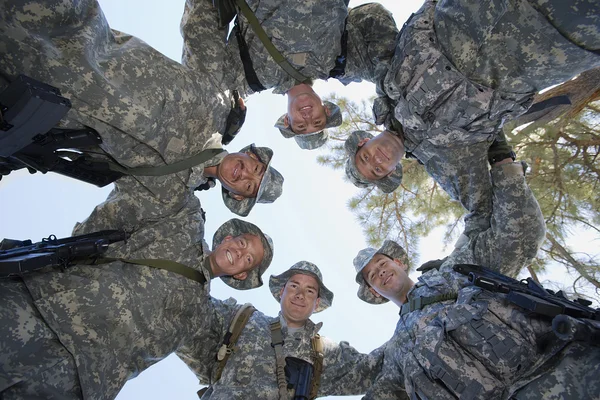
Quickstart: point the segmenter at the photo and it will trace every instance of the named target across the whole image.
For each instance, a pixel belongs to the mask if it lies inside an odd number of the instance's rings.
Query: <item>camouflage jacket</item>
[[[489,228],[471,237],[469,242],[454,250],[439,270],[434,270],[424,273],[408,293],[407,300],[453,293],[457,296],[456,300],[441,301],[401,316],[394,335],[386,346],[382,373],[365,398],[383,400],[409,397],[413,399],[505,398],[520,387],[536,377],[536,371],[565,345],[557,340],[550,342],[544,351],[538,350],[540,341],[551,332],[551,324],[535,316],[528,316],[514,306],[505,304],[503,295],[488,292],[468,284],[468,278],[451,270],[454,264],[467,263],[487,266],[507,275],[515,276],[525,264],[534,257],[545,236],[544,220],[536,200],[525,182],[519,162],[492,168],[494,208]]]
[[[467,210],[482,217],[473,226],[478,230],[487,217],[484,212],[489,206],[490,181],[487,177],[487,150],[504,121],[522,114],[530,105],[534,93],[550,85],[558,83],[599,63],[598,55],[585,50],[568,40],[540,13],[526,1],[493,0],[483,6],[480,1],[469,0],[458,2],[427,1],[422,8],[409,19],[401,31],[388,73],[378,85],[379,98],[375,100],[374,111],[377,122],[390,125],[392,116],[402,124],[406,150],[419,159],[429,173],[453,199],[458,200]],[[536,49],[539,53],[531,54],[531,49]]]
[[[230,108],[229,94],[218,75],[213,73],[221,65],[219,59],[223,57],[223,51],[207,46],[200,57],[184,57],[184,65],[168,58],[137,38],[110,28],[96,0],[87,0],[73,4],[72,0],[27,1],[3,0],[0,9],[0,18],[3,22],[0,27],[0,71],[4,76],[13,77],[22,73],[59,88],[64,96],[71,100],[72,108],[62,122],[65,127],[79,128],[83,125],[96,129],[102,138],[101,149],[120,163],[129,167],[162,165],[182,160],[200,152],[205,147],[220,147],[220,135]],[[191,15],[203,19],[202,29],[195,30],[188,29],[183,32],[186,40],[201,40],[222,43],[216,25],[216,12],[208,1],[186,4],[184,19]],[[165,188],[174,177],[141,177],[137,179],[152,192],[156,193]],[[194,188],[203,182],[202,167],[193,173],[189,170],[178,173],[177,178],[187,187]],[[97,148],[89,154],[103,153]]]
[[[344,31],[346,16],[348,35],[346,75],[340,79],[343,83],[358,82],[364,79],[373,82],[387,70],[387,65],[393,54],[397,29],[391,13],[379,4],[368,4],[348,10],[343,0],[277,1],[273,0],[263,1],[249,0],[248,4],[255,14],[274,45],[298,71],[308,78],[327,80],[338,56],[342,54],[341,43],[341,36]],[[243,35],[248,46],[251,59],[260,82],[266,89],[273,88],[274,93],[283,94],[297,83],[273,60],[244,17],[240,16]],[[246,95],[252,93],[246,80],[236,37],[231,35],[226,49],[231,80],[231,87],[242,88]]]
[[[24,281],[41,315],[75,359],[84,399],[113,399],[128,380],[177,349],[196,335],[202,336],[207,355],[214,354],[222,331],[214,331],[216,324],[209,300],[209,282],[203,285],[171,272],[119,262],[94,266],[79,265],[63,271],[55,270],[25,275]],[[205,267],[208,245],[203,241],[204,227],[197,198],[191,196],[189,201],[179,212],[167,219],[147,223],[137,229],[126,242],[112,245],[107,256],[130,258],[168,258],[201,271],[210,283],[209,269]],[[79,230],[87,231],[85,222]]]
[[[202,337],[198,336],[191,345],[185,347],[177,353],[197,375],[202,383],[212,385],[202,398],[215,400],[252,399],[278,400],[275,353],[271,343],[270,323],[281,320],[284,341],[283,352],[285,357],[296,357],[312,363],[311,352],[312,352],[311,339],[321,328],[322,323],[316,324],[308,320],[305,326],[290,337],[284,320],[281,316],[274,318],[255,310],[237,342],[236,350],[229,359],[220,379],[215,382],[216,360],[209,363],[203,358],[205,345]],[[319,396],[360,394],[366,391],[381,369],[383,351],[378,349],[369,354],[362,354],[345,342],[336,343],[324,337],[324,357]],[[220,330],[222,338],[228,329],[232,317],[237,308],[232,301],[213,300],[219,316],[216,330]]]

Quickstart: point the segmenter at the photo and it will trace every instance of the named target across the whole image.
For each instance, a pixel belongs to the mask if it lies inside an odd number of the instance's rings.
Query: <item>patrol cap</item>
[[[285,138],[289,138],[293,137],[301,149],[311,150],[320,147],[326,143],[329,135],[326,128],[336,127],[342,124],[342,113],[339,106],[329,101],[324,101],[322,105],[329,110],[329,115],[326,114],[326,119],[325,130],[307,134],[295,134],[290,128],[285,126],[284,118],[287,114],[282,115],[276,122],[275,126]]]
[[[262,276],[272,261],[274,248],[272,240],[267,234],[263,233],[259,227],[251,223],[235,218],[233,218],[220,226],[215,233],[213,237],[213,249],[223,242],[224,238],[228,236],[236,237],[246,233],[255,235],[260,238],[264,253],[261,263],[255,268],[248,272],[248,277],[244,280],[239,280],[229,276],[225,276],[221,277],[224,283],[235,289],[244,290],[260,287],[263,283]]]
[[[229,195],[229,191],[222,187],[222,195],[224,203],[229,210],[238,215],[244,217],[248,215],[256,203],[271,203],[281,196],[284,178],[277,170],[269,165],[273,156],[273,151],[267,147],[257,147],[253,144],[240,149],[239,153],[246,153],[250,151],[258,157],[258,160],[266,165],[266,169],[262,179],[255,198],[245,198],[241,200],[237,200]]]
[[[352,183],[357,187],[362,188],[366,188],[374,185],[385,193],[391,193],[396,190],[402,181],[402,166],[400,161],[393,172],[382,179],[373,181],[369,180],[361,174],[357,168],[355,159],[358,148],[358,143],[365,138],[372,139],[374,135],[362,130],[358,130],[351,133],[345,142],[345,149],[348,156],[346,163],[345,170],[346,174]]]
[[[271,275],[269,282],[269,286],[272,294],[277,301],[281,302],[281,293],[282,289],[291,277],[297,274],[302,274],[311,276],[315,278],[319,285],[319,291],[320,303],[314,312],[317,313],[331,306],[334,295],[323,283],[322,275],[318,267],[313,263],[306,261],[301,261],[294,264],[290,269],[279,275]]]
[[[353,262],[356,272],[355,280],[359,285],[359,289],[356,295],[363,301],[373,304],[382,304],[388,302],[388,299],[376,296],[370,291],[369,286],[362,276],[362,271],[373,258],[377,254],[383,254],[393,259],[398,259],[408,266],[409,262],[408,257],[404,249],[394,241],[390,240],[386,240],[379,250],[370,247],[359,251],[358,255],[354,258]]]

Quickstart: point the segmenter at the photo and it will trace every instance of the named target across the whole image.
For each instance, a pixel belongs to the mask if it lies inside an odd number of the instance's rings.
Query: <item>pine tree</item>
[[[596,299],[600,298],[600,261],[597,254],[576,254],[564,243],[582,229],[592,230],[596,240],[600,240],[600,108],[600,68],[581,74],[578,78],[565,83],[536,96],[536,103],[560,95],[569,95],[572,104],[552,108],[532,123],[530,116],[523,116],[505,126],[505,133],[518,154],[518,158],[527,162],[531,168],[526,177],[539,203],[547,223],[547,239],[537,257],[528,269],[534,277],[552,261],[562,264],[570,271],[575,271],[578,276],[569,292],[578,294],[582,286],[593,287]],[[451,201],[445,192],[439,188],[415,159],[402,159],[404,174],[402,185],[393,193],[387,195],[374,188],[364,189],[347,203],[361,223],[369,245],[378,246],[387,238],[396,240],[406,248],[411,258],[415,258],[420,237],[424,237],[437,227],[445,226],[446,244],[461,233],[464,210],[458,203]],[[331,94],[329,100],[341,106],[344,116],[344,123],[330,133],[329,153],[318,158],[319,163],[336,169],[343,168],[346,159],[344,141],[352,131],[359,129],[378,134],[383,128],[374,125],[369,105],[365,102],[358,104]]]

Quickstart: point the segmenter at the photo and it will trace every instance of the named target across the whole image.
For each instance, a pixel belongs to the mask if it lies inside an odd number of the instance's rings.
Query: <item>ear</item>
[[[229,196],[238,201],[245,199],[245,197],[241,195],[237,194],[234,193],[230,191],[229,194]]]
[[[397,258],[396,258],[392,260],[397,264],[406,272],[408,271],[408,266],[401,260]]]
[[[328,118],[331,114],[331,109],[328,107],[324,105],[323,108],[324,106],[325,113],[327,116]]]
[[[382,296],[377,292],[371,287],[369,287],[369,291],[376,297],[379,298]]]
[[[287,113],[286,113],[283,120],[284,126],[285,128],[289,128],[290,124],[289,126],[289,118]]]
[[[279,295],[280,293],[280,298],[281,296],[282,298],[283,294],[285,288],[285,284],[281,289]]]
[[[234,237],[230,235],[226,235],[228,236],[224,237],[221,243],[232,240]]]
[[[248,275],[247,272],[242,272],[235,275],[233,275],[233,278],[237,280],[243,280],[247,279]]]
[[[314,309],[316,310],[319,307],[321,299],[320,297],[316,299],[315,305]]]
[[[358,143],[358,147],[361,147],[365,144],[371,139],[369,138],[365,138],[361,139]]]

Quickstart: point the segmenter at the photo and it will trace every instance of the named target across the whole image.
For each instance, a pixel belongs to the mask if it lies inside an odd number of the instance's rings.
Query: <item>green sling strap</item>
[[[294,68],[285,58],[273,44],[253,12],[247,4],[245,0],[234,0],[247,20],[255,33],[261,41],[273,59],[287,74],[299,82],[305,82],[309,79]]]
[[[141,265],[164,270],[178,274],[202,284],[206,283],[206,277],[199,271],[180,263],[174,261],[161,259],[135,259],[113,258],[97,258],[94,263],[107,263],[117,261],[125,262],[130,264]]]
[[[432,304],[443,301],[451,300],[455,300],[458,296],[456,292],[451,292],[445,294],[427,297],[419,297],[410,299],[408,302],[402,305],[400,315],[403,316],[413,311],[420,310],[426,306]]]
[[[160,176],[167,175],[179,172],[203,163],[225,151],[222,149],[207,149],[186,159],[171,164],[153,167],[138,167],[130,168],[112,162],[108,162],[109,168],[113,171],[119,172],[127,175],[142,176]]]

